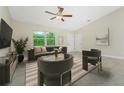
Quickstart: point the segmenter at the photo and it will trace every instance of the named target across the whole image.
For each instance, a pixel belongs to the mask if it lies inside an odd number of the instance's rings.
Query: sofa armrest
[[[28,61],[32,61],[36,59],[35,56],[34,49],[32,48],[33,49],[29,49],[28,52]]]
[[[62,53],[66,54],[67,52],[67,47],[63,47],[62,49]]]

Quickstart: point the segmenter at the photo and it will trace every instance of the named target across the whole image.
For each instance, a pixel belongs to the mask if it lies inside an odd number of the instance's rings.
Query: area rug
[[[88,64],[88,68],[89,70],[88,71],[82,70],[82,60],[81,59],[83,58],[78,57],[74,57],[74,64],[71,71],[72,73],[72,82],[71,80],[72,84],[87,74],[91,71],[97,67],[90,64]],[[37,61],[33,61],[35,62],[27,62],[26,65],[26,86],[38,86],[38,73],[37,69],[38,71]]]

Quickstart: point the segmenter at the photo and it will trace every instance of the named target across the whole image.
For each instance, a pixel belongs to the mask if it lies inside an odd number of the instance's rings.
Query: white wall
[[[81,51],[82,45],[81,47],[82,43],[82,35],[78,33],[74,33],[74,39],[75,37],[74,46],[75,51],[81,52],[82,50]]]
[[[14,39],[18,39],[22,37],[23,38],[28,37],[29,38],[28,45],[30,48],[33,46],[33,32],[41,31],[45,32],[46,31],[51,32],[55,32],[56,34],[56,45],[61,45],[59,44],[58,41],[58,37],[61,37],[62,36],[64,40],[63,44],[60,44],[64,46],[68,45],[67,44],[67,39],[66,41],[67,37],[66,39],[68,32],[69,34],[69,31],[63,30],[52,28],[42,26],[38,25],[35,25],[28,23],[21,22],[17,21],[13,21],[13,25],[14,33],[13,37]]]
[[[75,37],[74,39],[74,33],[72,32],[73,33],[68,33],[67,36],[67,48],[68,46],[67,52],[70,52],[75,51],[74,45],[74,41]]]
[[[124,58],[124,40],[123,42],[124,38],[124,9],[122,6],[122,8],[110,14],[99,19],[94,22],[93,22],[88,25],[87,25],[76,31],[76,34],[81,34],[82,36],[81,43],[82,41],[81,50],[86,49],[97,48],[102,50],[103,55],[105,55],[113,57]],[[101,31],[101,34],[103,30],[104,32],[109,26],[110,32],[110,46],[96,46],[95,42],[96,34],[99,31]]]
[[[3,6],[0,6],[0,21],[1,19],[1,18],[5,20],[10,27],[12,27],[12,20],[9,12],[7,7]],[[10,48],[3,48],[5,49],[0,49],[0,57],[3,56],[4,56],[8,53],[9,49]]]

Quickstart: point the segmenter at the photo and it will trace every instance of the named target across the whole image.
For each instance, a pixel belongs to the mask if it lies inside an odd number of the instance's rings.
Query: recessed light
[[[87,22],[90,22],[92,20],[88,19]]]

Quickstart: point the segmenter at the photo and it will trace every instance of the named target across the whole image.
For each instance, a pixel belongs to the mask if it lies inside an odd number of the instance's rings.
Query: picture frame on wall
[[[96,36],[96,45],[101,46],[109,46],[110,45],[109,41],[110,43],[109,38],[110,31],[109,33],[109,27],[108,29],[101,32],[101,31],[98,32]]]

